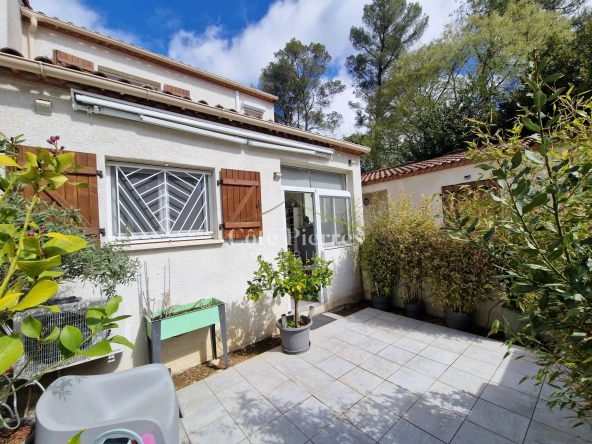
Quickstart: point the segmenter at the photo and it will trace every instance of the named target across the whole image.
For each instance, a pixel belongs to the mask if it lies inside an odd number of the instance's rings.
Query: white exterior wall
[[[426,198],[431,199],[431,205],[434,215],[442,213],[442,203],[440,195],[443,186],[462,184],[486,179],[491,177],[474,164],[460,166],[443,170],[398,179],[362,187],[363,197],[371,199],[375,193],[386,191],[388,198],[396,200],[402,191],[408,195],[412,202],[419,204]],[[495,319],[501,319],[501,305],[496,305],[498,301],[490,301],[481,305],[474,314],[474,323],[483,328],[489,328]],[[443,317],[443,311],[441,307],[432,305],[429,300],[429,287],[424,290],[424,298],[427,313],[432,316]],[[395,305],[402,308],[403,302],[400,292],[395,291],[392,300]],[[371,290],[370,285],[364,282],[364,297],[369,300]],[[365,211],[371,210],[371,205],[364,207]]]
[[[148,243],[131,247],[130,254],[148,264],[152,298],[163,290],[163,269],[169,259],[171,263],[171,304],[188,303],[203,298],[215,297],[225,302],[230,349],[235,349],[270,335],[274,330],[275,319],[287,311],[288,301],[265,299],[256,304],[245,298],[247,283],[256,267],[256,257],[261,253],[266,260],[273,259],[279,250],[285,247],[285,218],[281,182],[273,180],[273,172],[279,172],[281,164],[328,170],[347,174],[348,189],[352,194],[352,205],[361,200],[359,160],[354,156],[336,152],[331,160],[310,156],[249,147],[164,128],[101,115],[90,116],[82,112],[73,110],[69,91],[0,77],[0,130],[9,136],[24,133],[27,145],[47,146],[46,139],[51,135],[59,135],[67,150],[93,153],[97,155],[97,169],[107,171],[106,161],[113,160],[194,168],[212,171],[213,211],[212,225],[216,231],[221,222],[220,191],[215,182],[222,168],[257,171],[261,173],[263,236],[254,242],[236,241],[232,244],[225,242],[217,231],[214,240],[171,243]],[[74,367],[76,372],[112,371],[148,363],[147,342],[138,293],[138,283],[117,289],[124,298],[124,310],[133,317],[125,321],[129,339],[137,346],[133,353],[126,350],[111,364],[106,364],[106,359]],[[349,247],[324,250],[325,259],[334,260],[335,277],[333,285],[324,291],[325,304],[317,309],[316,313],[357,299],[362,291],[359,276]],[[207,329],[163,341],[162,361],[176,373],[211,358],[210,341]],[[101,227],[109,228],[110,223],[108,194],[109,178],[98,179]],[[52,101],[53,116],[37,115],[34,100],[41,97]],[[88,297],[92,295],[92,290],[88,285],[83,288],[79,286],[62,292]],[[350,159],[356,160],[351,168],[347,165]]]
[[[236,90],[222,86],[185,74],[176,72],[161,66],[91,42],[80,40],[54,30],[39,26],[34,36],[34,52],[33,57],[42,56],[53,58],[53,50],[57,49],[67,53],[93,62],[96,70],[100,65],[143,78],[189,90],[193,101],[205,100],[210,106],[221,105],[225,108],[234,109],[238,112],[243,113],[242,105],[243,99],[265,108],[262,120],[274,120],[274,104],[238,91],[240,109],[237,109]],[[24,55],[28,53],[27,33],[29,24],[23,21],[22,40],[22,46]],[[0,15],[0,24],[3,19]]]

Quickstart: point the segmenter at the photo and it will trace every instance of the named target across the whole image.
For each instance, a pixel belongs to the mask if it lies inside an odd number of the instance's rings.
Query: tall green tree
[[[459,10],[462,13],[470,13],[487,14],[494,12],[504,14],[513,0],[467,0]],[[585,4],[587,0],[535,0],[544,10],[556,12],[569,15],[579,12]]]
[[[275,95],[279,98],[275,105],[275,121],[309,131],[332,131],[342,122],[342,115],[336,112],[326,112],[336,94],[341,93],[346,87],[338,80],[330,80],[325,77],[327,67],[332,59],[324,45],[317,43],[312,43],[305,45],[293,38],[283,49],[275,53],[275,61],[270,63],[262,70],[259,81],[259,89]]]
[[[350,55],[346,61],[346,68],[354,83],[356,90],[356,94],[364,103],[349,103],[357,112],[357,120],[358,126],[362,126],[380,117],[382,113],[379,100],[380,90],[394,63],[404,51],[417,42],[422,36],[428,24],[428,17],[422,14],[422,7],[417,3],[408,3],[404,0],[374,0],[369,4],[365,5],[362,18],[363,26],[351,28],[349,39],[358,54]],[[374,100],[368,100],[374,95]]]

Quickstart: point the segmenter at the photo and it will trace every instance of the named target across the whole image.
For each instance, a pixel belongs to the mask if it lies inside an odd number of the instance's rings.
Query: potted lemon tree
[[[309,334],[312,320],[305,316],[300,316],[298,312],[298,302],[305,298],[312,300],[317,294],[321,287],[329,286],[332,281],[333,272],[330,268],[331,261],[326,261],[315,255],[312,259],[305,262],[294,256],[292,252],[281,250],[275,260],[275,264],[263,260],[262,256],[257,257],[259,268],[255,271],[253,280],[248,282],[248,288],[246,292],[247,298],[255,302],[270,291],[273,297],[289,295],[294,301],[294,314],[278,320],[276,324],[280,330],[283,350],[287,353],[294,354],[305,352],[310,346]]]

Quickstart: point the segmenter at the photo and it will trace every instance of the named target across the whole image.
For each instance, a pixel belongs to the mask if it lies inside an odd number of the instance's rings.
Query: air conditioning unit
[[[69,325],[78,328],[82,333],[84,340],[90,336],[91,332],[86,325],[86,316],[89,306],[105,306],[105,300],[81,300],[79,297],[53,300],[53,304],[59,306],[61,312],[57,313],[42,309],[33,309],[15,314],[13,318],[13,331],[18,332],[24,319],[30,315],[41,323],[46,335],[56,326],[61,330],[64,326]],[[19,373],[27,361],[31,358],[30,362],[24,370],[20,377],[29,378],[39,374],[63,359],[58,347],[59,339],[48,345],[42,345],[38,350],[38,341],[27,337],[21,334],[21,339],[24,345],[24,353],[17,363],[15,374]],[[97,359],[97,357],[91,358],[83,356],[77,356],[52,369],[54,371]],[[84,344],[81,349],[87,349],[111,335],[111,331],[103,331],[95,336],[92,340]],[[113,352],[117,353],[122,351],[121,346]]]

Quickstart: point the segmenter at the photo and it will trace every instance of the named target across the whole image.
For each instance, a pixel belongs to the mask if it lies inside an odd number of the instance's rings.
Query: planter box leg
[[[217,359],[217,345],[215,329],[215,324],[212,324],[210,327],[211,343],[212,347],[213,359]]]
[[[152,338],[148,340],[149,344],[149,355],[150,363],[160,363],[161,357],[161,322],[154,322],[152,325],[152,333],[151,331]]]
[[[225,312],[225,306],[226,305],[222,304],[218,306],[221,332],[223,348],[225,368],[228,369],[228,360],[227,337],[226,325]]]

